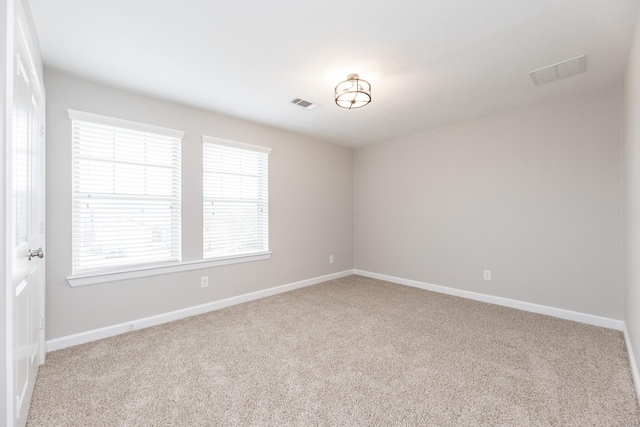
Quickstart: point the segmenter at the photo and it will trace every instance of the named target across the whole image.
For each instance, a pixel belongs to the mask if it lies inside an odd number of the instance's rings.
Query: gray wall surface
[[[46,70],[47,108],[47,340],[151,316],[353,268],[353,195],[352,150],[260,125],[151,98],[77,79],[54,70]],[[185,131],[182,152],[183,261],[198,261],[202,255],[202,176],[201,138],[202,134],[271,148],[269,178],[270,212],[270,250],[274,253],[269,260],[72,288],[65,279],[71,274],[71,124],[66,109],[72,109]],[[210,276],[210,288],[201,289],[199,283],[202,275]],[[334,264],[329,264],[330,253],[336,258]]]
[[[617,319],[623,319],[622,282],[622,184],[621,89],[617,87],[578,98],[524,108],[358,149],[354,153],[354,180],[355,268],[362,270]],[[492,270],[493,281],[483,281],[483,268]]]
[[[623,123],[624,147],[624,313],[626,326],[636,362],[636,366],[640,367],[640,33],[638,29],[640,19],[639,15],[632,42],[624,85]],[[636,383],[636,390],[640,388]]]
[[[617,319],[623,319],[622,250],[622,95],[619,87],[549,104],[533,106],[359,149],[352,150],[264,126],[87,82],[54,70],[47,70],[47,241],[47,336],[48,340],[353,268]],[[201,255],[201,134],[270,147],[270,228],[272,256],[270,260],[73,288],[65,281],[71,270],[71,139],[68,108],[187,131],[183,143],[183,261],[197,261]],[[199,289],[199,277],[210,275],[210,288]],[[482,280],[482,269],[492,269],[493,281]],[[328,264],[328,254],[335,254],[335,264]]]

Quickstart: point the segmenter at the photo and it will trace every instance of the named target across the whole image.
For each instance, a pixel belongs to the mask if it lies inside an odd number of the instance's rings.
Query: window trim
[[[259,152],[264,153],[268,155],[271,154],[272,149],[268,147],[261,146],[239,142],[234,141],[221,138],[202,135],[202,143],[208,143],[227,146],[229,147]]]
[[[71,120],[75,120],[91,122],[109,126],[122,127],[137,131],[148,132],[176,138],[183,139],[185,132],[173,129],[152,125],[106,116],[90,113],[83,112],[78,110],[68,109],[68,115]]]
[[[196,270],[233,264],[266,260],[271,258],[272,252],[261,252],[244,255],[239,255],[198,261],[184,262],[158,266],[104,273],[82,276],[70,276],[66,279],[71,287],[76,287],[124,280],[133,279],[180,272]]]

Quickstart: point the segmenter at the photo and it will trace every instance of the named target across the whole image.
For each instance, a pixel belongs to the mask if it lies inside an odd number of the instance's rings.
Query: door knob
[[[35,257],[42,258],[44,257],[44,252],[42,248],[37,248],[39,249],[30,249],[28,259],[30,260]]]

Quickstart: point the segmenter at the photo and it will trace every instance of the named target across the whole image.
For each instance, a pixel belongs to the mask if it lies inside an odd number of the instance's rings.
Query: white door
[[[43,316],[44,276],[43,248],[44,240],[44,96],[32,58],[26,25],[22,13],[17,13],[15,29],[15,42],[12,137],[12,186],[13,190],[12,209],[12,230],[13,326],[13,390],[15,425],[20,427],[26,423],[31,398],[39,365],[44,361]]]

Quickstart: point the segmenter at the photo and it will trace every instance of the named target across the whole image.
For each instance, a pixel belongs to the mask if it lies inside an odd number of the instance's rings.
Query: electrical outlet
[[[200,282],[200,287],[203,288],[207,288],[209,285],[209,280],[208,276],[202,276]]]
[[[330,264],[334,263],[334,255],[330,255],[329,258],[329,263],[332,263]]]
[[[492,275],[491,270],[483,270],[483,278],[488,281],[492,280]]]

